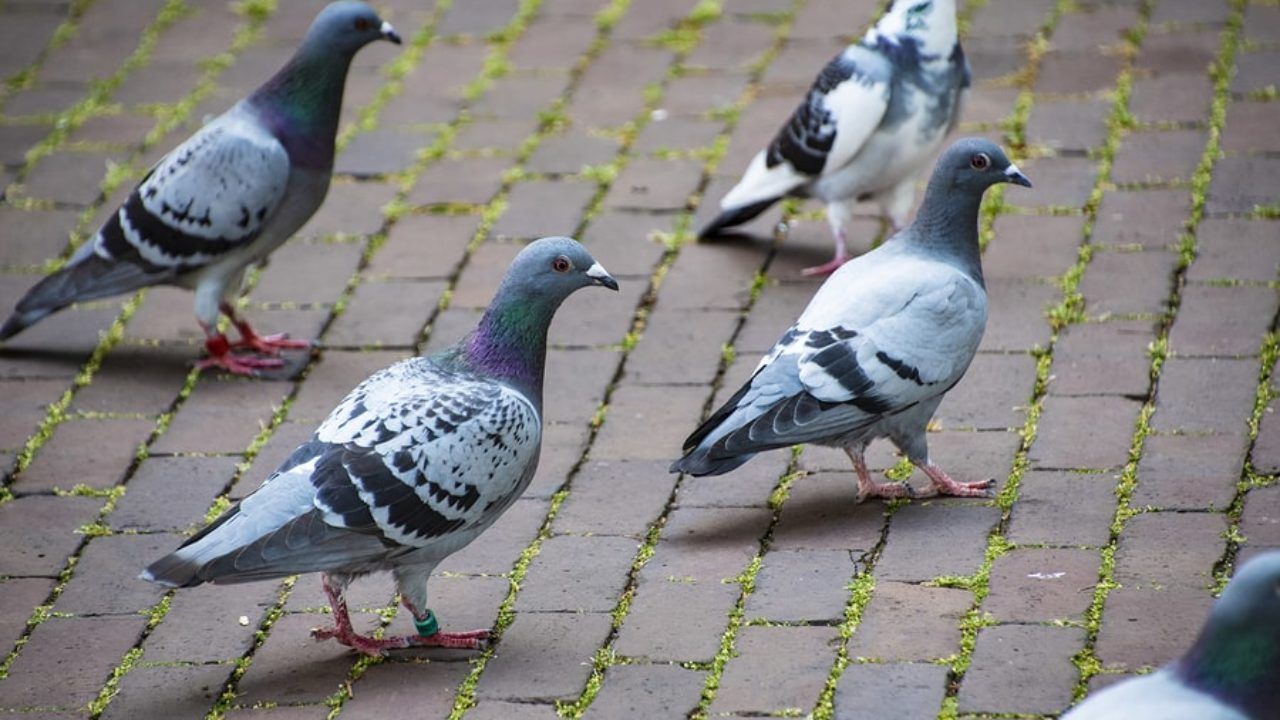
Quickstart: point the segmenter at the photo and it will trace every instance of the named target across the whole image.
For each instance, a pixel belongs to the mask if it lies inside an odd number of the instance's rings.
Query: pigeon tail
[[[694,450],[672,463],[668,471],[673,473],[682,472],[697,477],[724,474],[736,469],[754,457],[754,453],[724,457],[711,458],[709,448],[702,447]]]
[[[699,234],[699,239],[706,239],[720,235],[725,229],[743,224],[752,220],[761,214],[781,198],[771,198],[736,208],[724,210],[708,225]]]
[[[32,325],[53,312],[50,308],[26,312],[14,311],[0,328],[0,341],[6,340]]]
[[[116,262],[91,253],[73,258],[69,264],[42,279],[24,295],[0,330],[0,340],[7,339],[44,318],[77,302],[84,302],[122,294],[156,283],[161,277],[148,273],[140,266],[130,262]]]
[[[186,557],[179,551],[170,554],[153,563],[140,573],[139,578],[167,588],[192,587],[205,583],[204,579],[199,576],[200,564]]]

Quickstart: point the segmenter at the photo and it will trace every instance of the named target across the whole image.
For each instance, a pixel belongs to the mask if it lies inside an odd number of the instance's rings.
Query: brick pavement
[[[399,56],[382,47],[359,55],[348,86],[337,178],[324,210],[250,282],[246,311],[323,345],[270,382],[193,376],[187,364],[199,347],[187,295],[169,288],[78,307],[50,319],[0,349],[0,635],[0,708],[24,718],[344,718],[589,718],[812,714],[816,717],[1053,717],[1086,691],[1174,658],[1237,561],[1280,542],[1280,423],[1275,385],[1280,143],[1276,89],[1280,18],[1274,3],[1237,0],[971,0],[961,6],[975,81],[963,127],[1008,145],[1037,185],[1033,192],[991,193],[984,215],[991,323],[974,368],[940,408],[934,453],[959,476],[997,478],[999,498],[853,506],[853,483],[842,455],[817,448],[765,455],[726,478],[678,478],[664,472],[686,430],[739,383],[814,289],[797,272],[828,251],[825,224],[813,206],[786,206],[751,225],[756,241],[698,246],[690,236],[825,61],[877,11],[876,0],[436,0],[379,0],[408,42]],[[471,324],[521,240],[547,233],[575,233],[624,283],[621,298],[567,304],[553,330],[542,468],[529,491],[488,534],[448,561],[432,584],[434,607],[451,627],[492,626],[498,641],[486,652],[419,651],[372,662],[306,637],[325,610],[315,579],[165,593],[133,579],[142,564],[251,490],[355,382],[398,357],[449,343]],[[0,307],[82,242],[157,157],[272,71],[298,39],[319,3],[259,0],[0,0]],[[350,598],[364,628],[406,632],[386,577],[358,583]],[[901,469],[887,446],[873,448],[874,468]],[[859,219],[854,234],[865,247],[883,228]]]

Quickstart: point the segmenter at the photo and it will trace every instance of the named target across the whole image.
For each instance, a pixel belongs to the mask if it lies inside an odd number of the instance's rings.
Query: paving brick
[[[625,584],[638,544],[634,539],[616,537],[580,537],[563,535],[546,539],[530,566],[516,603],[516,612],[535,611],[558,612],[607,612],[613,609]]]
[[[608,670],[602,688],[583,716],[591,720],[628,717],[641,718],[680,717],[698,704],[705,680],[705,672],[686,669],[677,665],[615,665]]]
[[[1105,665],[1131,669],[1164,665],[1180,657],[1195,637],[1187,629],[1202,626],[1214,599],[1204,587],[1133,588],[1123,587],[1111,591],[1107,598],[1095,648],[1096,654]]]
[[[485,700],[480,702],[466,715],[474,720],[555,720],[558,716],[555,703],[538,702]]]
[[[582,172],[584,168],[603,165],[612,161],[620,149],[615,139],[577,129],[569,129],[566,133],[549,137],[542,141],[526,163],[526,167],[530,172],[554,174],[574,174]]]
[[[7,380],[0,383],[0,391],[5,399],[5,412],[0,415],[0,447],[17,450],[23,447],[27,440],[45,418],[47,413],[47,406],[60,398],[70,384],[65,380]]]
[[[450,203],[481,205],[489,202],[501,189],[503,173],[513,166],[513,161],[507,157],[443,158],[430,163],[418,177],[406,199],[410,204],[425,206]]]
[[[46,602],[55,584],[54,579],[42,578],[10,578],[0,582],[0,643],[10,647],[24,632],[36,606]]]
[[[1133,589],[1150,588],[1207,588],[1213,584],[1212,569],[1222,553],[1223,534],[1226,530],[1225,517],[1216,513],[1149,512],[1134,516],[1127,524],[1117,547],[1114,579],[1123,586]],[[1181,550],[1175,554],[1169,552],[1170,547],[1177,547]]]
[[[1104,193],[1097,215],[1097,221],[1092,239],[1097,244],[1131,245],[1145,247],[1164,247],[1176,245],[1190,210],[1190,195],[1184,190],[1145,190],[1141,191],[1114,191]]]
[[[765,558],[756,580],[755,591],[748,597],[745,607],[745,618],[759,618],[779,622],[802,622],[823,620],[837,622],[843,619],[848,593],[847,588],[856,567],[848,551],[834,550],[771,551]]]
[[[1225,4],[1201,2],[1197,0],[1161,0],[1152,11],[1150,22],[1154,25],[1189,25],[1212,24],[1219,25],[1225,22],[1228,8]]]
[[[1089,93],[1103,90],[1112,85],[1122,66],[1122,59],[1116,55],[1104,55],[1092,50],[1050,50],[1042,59],[1035,87],[1038,92],[1061,94]]]
[[[1084,631],[1079,628],[1068,628],[1014,625],[985,628],[979,632],[971,666],[961,687],[958,698],[960,712],[975,712],[997,707],[1005,711],[1031,714],[1056,712],[1070,703],[1074,687],[1078,680],[1078,672],[1071,658],[1085,643]]]
[[[78,213],[70,209],[22,210],[11,207],[0,207],[0,225],[6,237],[6,241],[0,251],[0,266],[37,266],[57,256],[66,246],[70,233],[75,229]]]
[[[289,705],[266,707],[249,707],[233,708],[227,711],[225,717],[231,720],[324,720],[332,710],[325,704],[311,704],[309,705]]]
[[[747,627],[740,630],[735,642],[738,655],[726,665],[718,693],[710,708],[711,713],[736,712],[766,713],[787,710],[803,712],[814,705],[824,685],[834,657],[833,645],[837,635],[834,628],[818,627]]]
[[[1033,106],[1026,130],[1028,141],[1057,150],[1084,150],[1101,147],[1105,143],[1107,136],[1106,120],[1110,112],[1110,103],[1104,100],[1079,101],[1046,99],[1037,101]]]
[[[649,315],[642,338],[634,351],[629,355],[626,370],[627,378],[633,383],[645,385],[710,384],[717,374],[723,345],[730,339],[739,319],[737,314],[722,312],[711,313],[659,307]]]
[[[516,184],[507,198],[508,204],[506,211],[493,226],[490,236],[501,239],[531,239],[551,235],[573,235],[581,219],[581,214],[596,192],[596,186],[592,184],[565,181],[557,182],[532,181]]]
[[[686,73],[669,81],[661,102],[661,108],[673,116],[693,115],[733,105],[739,99],[750,78],[746,73],[732,72]],[[770,70],[780,67],[781,59],[770,64]],[[810,69],[817,65],[809,65],[797,70]],[[824,48],[823,56],[831,55]],[[824,57],[819,63],[827,61],[830,57]]]
[[[266,640],[254,653],[253,662],[238,683],[237,703],[248,705],[263,702],[290,704],[320,701],[334,693],[346,679],[355,657],[350,649],[333,641],[317,642],[310,636],[310,629],[327,624],[327,617],[308,614],[286,614],[275,622]],[[376,623],[355,617],[357,631],[370,632]]]
[[[988,324],[979,348],[980,352],[985,351],[1024,352],[1039,346],[1046,347],[1049,339],[1049,325],[1044,319],[1045,311],[1060,299],[1061,293],[1053,285],[1025,283],[996,279],[987,282],[988,304]]]
[[[1256,354],[1278,304],[1277,294],[1273,289],[1258,287],[1191,286],[1184,289],[1178,315],[1169,338],[1171,350],[1184,355],[1207,355],[1246,356]]]
[[[885,580],[924,581],[947,575],[969,575],[977,569],[985,549],[987,536],[999,517],[997,508],[973,504],[947,504],[937,501],[914,502],[897,511],[891,519],[889,540],[876,567],[876,578]]]
[[[735,21],[734,19],[725,19],[704,29],[700,43],[682,62],[694,67],[724,70],[748,70],[773,43],[775,32],[774,28],[766,24]]]
[[[1025,406],[1030,398],[1035,376],[1035,361],[1030,355],[1007,355],[980,353],[970,366],[965,376],[945,397],[934,417],[935,421],[946,429],[1002,430],[1021,427],[1024,421]]]
[[[1054,395],[1123,395],[1131,397],[1145,397],[1150,383],[1150,362],[1146,350],[1155,337],[1155,323],[1140,321],[1111,321],[1072,325],[1062,331],[1056,344],[1050,374],[1049,392]]]
[[[1139,21],[1137,8],[1112,5],[1091,5],[1078,8],[1076,12],[1065,14],[1055,25],[1051,39],[1053,47],[1076,50],[1100,49],[1115,45],[1124,39],[1123,34],[1126,29],[1137,25]]]
[[[1011,205],[1028,208],[1054,206],[1073,208],[1082,208],[1088,199],[1096,180],[1097,166],[1091,159],[1079,157],[1051,157],[1031,160],[1023,164],[1025,172],[1035,184],[1035,189],[1024,193],[1007,193],[1005,201]]]
[[[1247,539],[1247,545],[1252,548],[1271,548],[1280,547],[1280,506],[1276,502],[1280,495],[1280,486],[1272,486],[1251,490],[1246,498],[1245,507],[1241,520],[1240,529]]]
[[[649,525],[663,510],[675,485],[676,476],[667,472],[668,461],[589,460],[574,478],[571,492],[557,515],[552,529],[565,533],[639,537],[646,533]]]
[[[771,546],[774,550],[793,549],[833,549],[850,551],[860,555],[870,551],[878,542],[884,522],[884,508],[876,503],[856,504],[856,484],[851,473],[822,473],[803,477],[790,488],[788,500],[774,533]]]
[[[55,488],[67,490],[81,484],[93,488],[107,488],[120,482],[134,461],[138,451],[155,429],[155,422],[150,420],[109,419],[105,420],[75,420],[62,422],[56,428],[53,435],[40,449],[34,460],[19,476],[14,485],[15,490],[21,492],[49,491]]]
[[[1129,111],[1140,121],[1150,123],[1158,122],[1201,123],[1206,122],[1213,97],[1213,87],[1208,77],[1179,74],[1171,74],[1153,77],[1139,77],[1134,79]]]
[[[168,428],[151,446],[151,451],[156,454],[183,452],[239,453],[244,451],[281,404],[289,388],[282,384],[271,385],[251,380],[221,378],[204,376],[178,412],[174,416]]]
[[[539,19],[529,26],[510,48],[507,59],[515,68],[569,71],[589,46],[596,34],[596,24],[591,17],[549,17],[548,9],[545,4],[539,8]],[[594,4],[603,7],[601,3]]]
[[[159,558],[181,543],[182,537],[166,534],[150,535],[122,535],[92,538],[79,557],[74,573],[57,600],[54,610],[80,615],[121,614],[137,613],[150,607],[160,600],[165,591],[162,587],[140,580],[137,575],[151,558]]]
[[[331,184],[325,202],[312,218],[296,233],[296,237],[322,237],[336,234],[357,235],[372,235],[381,229],[384,221],[382,209],[396,194],[397,187],[390,183],[365,181],[361,182],[335,182]]]
[[[241,473],[227,495],[233,500],[238,500],[257,490],[283,463],[299,446],[310,439],[314,433],[314,422],[292,422],[286,421],[275,429],[265,445],[260,448],[255,456],[251,465]],[[235,460],[240,458],[229,458]]]
[[[674,576],[669,577],[643,573],[629,612],[618,633],[614,648],[618,654],[631,657],[644,657],[654,661],[710,661],[718,651],[729,613],[740,593],[739,585],[709,580],[688,581]]]
[[[787,453],[773,452],[757,458],[741,468],[725,475],[696,477],[687,476],[682,480],[677,497],[677,505],[683,507],[767,507],[771,495],[789,466],[790,458]]]
[[[1259,429],[1252,452],[1252,462],[1255,469],[1259,472],[1269,474],[1280,473],[1280,416],[1276,412],[1274,402],[1265,408],[1260,423]]]
[[[1226,124],[1222,136],[1222,149],[1229,153],[1277,150],[1277,140],[1271,131],[1280,119],[1280,110],[1272,103],[1236,102],[1229,107]]]
[[[663,160],[638,158],[633,160],[619,173],[604,200],[604,206],[613,209],[630,209],[656,211],[673,211],[686,208],[689,204],[689,197],[696,189],[701,176],[703,161],[694,159],[684,160]]]
[[[109,354],[95,373],[91,383],[76,392],[70,408],[77,411],[113,413],[134,413],[152,416],[165,412],[171,407],[185,383],[193,353],[189,347],[117,345]]]
[[[1274,68],[1280,59],[1280,51],[1272,50],[1242,53],[1236,57],[1237,65],[1231,88],[1233,92],[1242,93],[1248,93],[1256,91],[1264,91],[1275,82]]]
[[[1253,406],[1257,380],[1257,361],[1252,359],[1198,358],[1172,357],[1163,365],[1156,410],[1151,427],[1161,431],[1183,430],[1189,432],[1204,432],[1236,434],[1245,432],[1245,423]]]
[[[987,248],[982,259],[984,277],[990,279],[1011,279],[1058,278],[1077,261],[1079,246],[1082,242],[1084,218],[1072,216],[1000,215],[994,224],[995,238]]]
[[[326,345],[361,347],[408,347],[415,343],[430,314],[434,311],[445,288],[444,281],[424,282],[365,282],[358,285],[343,313],[332,326],[325,338]]]
[[[1270,222],[1206,219],[1200,224],[1197,234],[1197,259],[1187,271],[1187,279],[1195,281],[1221,279],[1250,280],[1268,283],[1275,278],[1280,267],[1280,245],[1274,242],[1276,229]]]
[[[353,686],[354,694],[343,706],[341,716],[354,720],[373,720],[403,713],[406,708],[414,708],[416,712],[430,713],[422,716],[445,717],[453,703],[453,695],[469,669],[468,664],[453,662],[404,663],[383,662],[367,670]]]
[[[1226,156],[1216,162],[1204,210],[1210,214],[1227,213],[1240,214],[1252,212],[1257,206],[1271,204],[1280,192],[1280,159],[1251,155]],[[1275,58],[1280,61],[1280,54]]]
[[[125,158],[120,154],[109,154],[70,152],[57,152],[42,159],[24,178],[24,187],[29,197],[71,204],[77,206],[88,206],[101,196],[100,184],[112,163],[121,163]]]
[[[1114,492],[1118,476],[1111,474],[1081,474],[1062,472],[1028,471],[1022,478],[1018,500],[1015,504],[1007,537],[1017,545],[1044,544],[1054,546],[1100,546],[1108,541],[1115,509]]]
[[[101,717],[107,720],[160,720],[177,717],[201,717],[210,710],[220,697],[223,687],[234,668],[227,664],[162,667],[135,667],[121,679],[119,691]]]
[[[138,639],[147,620],[141,616],[70,618],[51,618],[42,623],[33,631],[4,680],[0,682],[0,707],[42,706],[49,707],[72,707],[82,705],[95,698],[110,672]],[[56,676],[59,682],[48,682]]]
[[[1195,32],[1180,32],[1172,33],[1150,32],[1143,39],[1141,50],[1135,60],[1135,68],[1158,76],[1168,74],[1181,75],[1188,80],[1207,75],[1220,45],[1219,33],[1212,30]]]
[[[0,560],[0,575],[7,576],[37,575],[51,577],[57,576],[65,567],[68,556],[77,549],[84,537],[73,532],[80,526],[96,519],[104,501],[98,498],[41,496],[19,497],[0,506],[0,545],[10,549]]]
[[[877,581],[872,598],[864,610],[862,619],[849,643],[848,650],[851,658],[869,658],[889,662],[930,660],[950,656],[958,651],[960,640],[959,623],[972,604],[972,594],[968,591],[895,582]]]
[[[601,459],[669,460],[698,420],[702,407],[702,400],[692,393],[672,394],[669,388],[657,386],[633,386],[624,383],[614,391],[604,425],[601,429],[591,452],[591,457]]]
[[[251,295],[256,302],[328,303],[336,301],[356,268],[362,250],[357,244],[343,243],[321,243],[293,240],[272,254],[270,262],[263,272]],[[333,204],[332,198],[325,206]]]
[[[452,572],[498,574],[509,572],[520,554],[534,538],[545,520],[549,503],[542,499],[525,498],[518,500],[479,538],[441,563],[438,572]]]
[[[447,278],[454,272],[456,264],[473,238],[479,222],[479,217],[467,215],[411,215],[402,218],[392,227],[384,244],[373,257],[365,271],[367,277],[386,278]]]
[[[1015,550],[996,559],[990,575],[990,592],[981,608],[1001,622],[1043,623],[1062,620],[1081,621],[1093,598],[1093,590],[1098,578],[1100,555],[1096,551],[1077,549],[1054,549],[1029,548]]]
[[[611,623],[609,614],[589,613],[525,613],[518,614],[513,624],[505,631],[497,652],[490,660],[476,689],[476,696],[481,699],[544,699],[578,697],[590,674],[592,657],[609,632]]]
[[[329,413],[346,394],[369,375],[378,370],[404,358],[405,354],[400,351],[374,351],[352,352],[327,350],[309,372],[307,382],[303,384],[290,408],[289,418],[296,422],[317,424],[325,419]]]
[[[143,661],[161,663],[184,662],[205,663],[235,660],[253,646],[257,629],[268,606],[276,601],[279,591],[279,582],[269,581],[248,584],[226,585],[207,584],[195,589],[180,591],[174,595],[164,619],[153,631],[144,644]],[[158,558],[147,555],[139,560],[150,561]],[[248,620],[246,624],[239,623],[242,616]]]
[[[432,137],[423,133],[415,133],[395,128],[381,128],[356,135],[336,157],[334,173],[365,178],[410,171],[416,161],[416,152],[432,143]]]
[[[933,720],[937,715],[946,691],[947,681],[947,668],[941,665],[925,664],[878,664],[852,664],[845,669],[837,685],[834,700],[834,717],[840,720],[850,720],[861,717],[896,718],[902,720]],[[892,688],[893,692],[885,692],[885,688]]]
[[[1125,136],[1116,155],[1112,170],[1112,180],[1117,183],[1158,183],[1189,179],[1199,164],[1207,139],[1207,132],[1200,130],[1169,130],[1164,131],[1132,133]]]
[[[1153,435],[1146,438],[1138,468],[1139,483],[1133,497],[1134,505],[1173,510],[1212,509],[1225,510],[1233,500],[1247,450],[1245,437],[1237,435]]]
[[[1173,275],[1177,267],[1178,257],[1174,252],[1163,250],[1149,250],[1140,252],[1099,251],[1094,254],[1079,288],[1086,300],[1086,308],[1091,317],[1105,319],[1115,315],[1159,315],[1166,310],[1167,299],[1171,291]]]
[[[1120,468],[1128,461],[1128,455],[1139,405],[1136,401],[1121,397],[1073,397],[1049,396],[1044,403],[1035,441],[1029,452],[1029,459],[1033,467],[1040,469],[1065,469],[1070,468],[1093,469]]]

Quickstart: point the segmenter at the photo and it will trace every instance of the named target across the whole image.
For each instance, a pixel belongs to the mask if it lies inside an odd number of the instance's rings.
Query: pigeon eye
[[[970,161],[971,167],[979,171],[986,170],[990,165],[990,159],[985,153],[979,153],[972,156]]]
[[[552,262],[552,269],[558,273],[566,273],[571,269],[572,264],[568,258],[564,256],[557,256]]]
[[[354,20],[354,28],[358,31],[363,32],[369,30],[371,26],[370,21],[366,18],[361,17]]]

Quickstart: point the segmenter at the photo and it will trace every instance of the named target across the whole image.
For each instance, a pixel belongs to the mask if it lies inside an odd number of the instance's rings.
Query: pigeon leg
[[[322,574],[322,585],[333,611],[335,626],[331,628],[317,628],[312,630],[312,637],[317,640],[334,639],[343,644],[369,656],[383,656],[387,650],[414,647],[439,647],[459,649],[481,649],[489,636],[489,630],[480,630],[456,633],[446,633],[438,631],[438,625],[432,612],[420,613],[406,600],[401,601],[411,612],[420,631],[428,630],[427,635],[396,636],[377,638],[360,635],[353,628],[341,585],[332,581],[327,574]]]
[[[413,616],[415,624],[420,634],[415,636],[407,636],[400,638],[389,638],[388,640],[405,642],[404,646],[442,647],[456,649],[482,649],[491,633],[486,629],[458,632],[443,632],[438,629],[438,623],[433,612],[428,609],[425,613],[418,610],[406,596],[402,595],[401,600],[402,604]]]
[[[914,490],[907,482],[888,482],[878,483],[873,480],[866,466],[862,448],[845,448],[846,453],[853,462],[858,481],[858,489],[856,502],[861,503],[871,497],[876,497],[888,499],[905,497],[910,498],[915,496]]]
[[[929,478],[933,486],[931,495],[947,495],[961,497],[991,497],[995,494],[992,488],[996,482],[992,479],[970,482],[960,482],[953,479],[939,467],[929,462],[918,465]]]
[[[241,336],[240,340],[231,345],[232,349],[249,349],[270,356],[278,355],[281,349],[309,349],[312,345],[309,341],[290,339],[286,333],[267,335],[260,335],[251,327],[247,321],[240,317],[229,303],[223,303],[220,307],[221,311],[230,319],[237,329]]]
[[[801,272],[805,277],[829,275],[840,267],[850,259],[843,230],[837,230],[834,235],[834,254],[832,260],[821,265],[805,268]]]
[[[209,356],[196,362],[195,367],[201,370],[218,368],[230,373],[245,376],[256,376],[257,370],[283,367],[284,362],[277,358],[261,358],[236,356],[231,353],[232,345],[224,334],[205,327],[207,337],[205,345]]]

